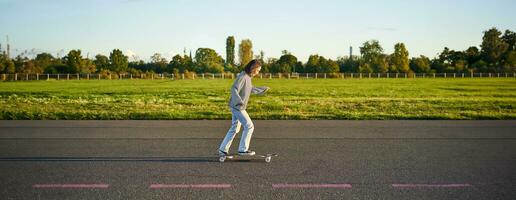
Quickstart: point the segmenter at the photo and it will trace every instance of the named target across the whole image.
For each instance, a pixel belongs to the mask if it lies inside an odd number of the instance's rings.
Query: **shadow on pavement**
[[[11,161],[19,161],[42,162],[179,162],[177,163],[184,162],[219,162],[217,156],[209,157],[48,157],[42,156],[40,157],[0,157],[0,162]]]

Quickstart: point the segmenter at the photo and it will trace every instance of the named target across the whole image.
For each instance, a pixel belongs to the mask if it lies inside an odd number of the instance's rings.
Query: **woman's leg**
[[[235,110],[233,113],[242,124],[244,128],[238,151],[241,152],[246,152],[249,148],[251,139],[254,129],[254,125],[248,114],[245,110]]]
[[[231,126],[221,144],[218,150],[228,153],[233,140],[236,134],[237,133],[239,132],[241,125],[241,124],[238,119],[235,115],[233,111],[232,112],[232,122]]]

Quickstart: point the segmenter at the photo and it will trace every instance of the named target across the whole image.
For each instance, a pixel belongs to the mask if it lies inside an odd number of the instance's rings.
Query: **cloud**
[[[138,58],[138,55],[133,51],[128,49],[126,50],[125,50],[124,54],[131,60],[135,58]]]
[[[174,52],[175,51],[170,51],[168,52],[167,53],[167,58],[171,58],[175,55]]]

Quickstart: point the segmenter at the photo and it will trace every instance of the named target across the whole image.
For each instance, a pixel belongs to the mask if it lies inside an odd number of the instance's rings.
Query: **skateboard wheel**
[[[269,156],[265,158],[265,162],[269,163],[270,161],[271,163],[271,157]]]
[[[226,158],[224,157],[219,157],[219,162],[221,162],[221,163],[225,161]]]

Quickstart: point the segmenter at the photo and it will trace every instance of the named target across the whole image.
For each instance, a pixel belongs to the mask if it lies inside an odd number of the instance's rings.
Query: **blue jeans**
[[[239,131],[243,124],[244,129],[242,135],[238,151],[243,153],[249,149],[250,142],[254,129],[254,125],[248,114],[245,110],[239,110],[231,108],[232,115],[232,119],[231,126],[221,144],[219,150],[225,152],[229,152],[229,149],[235,136]]]

